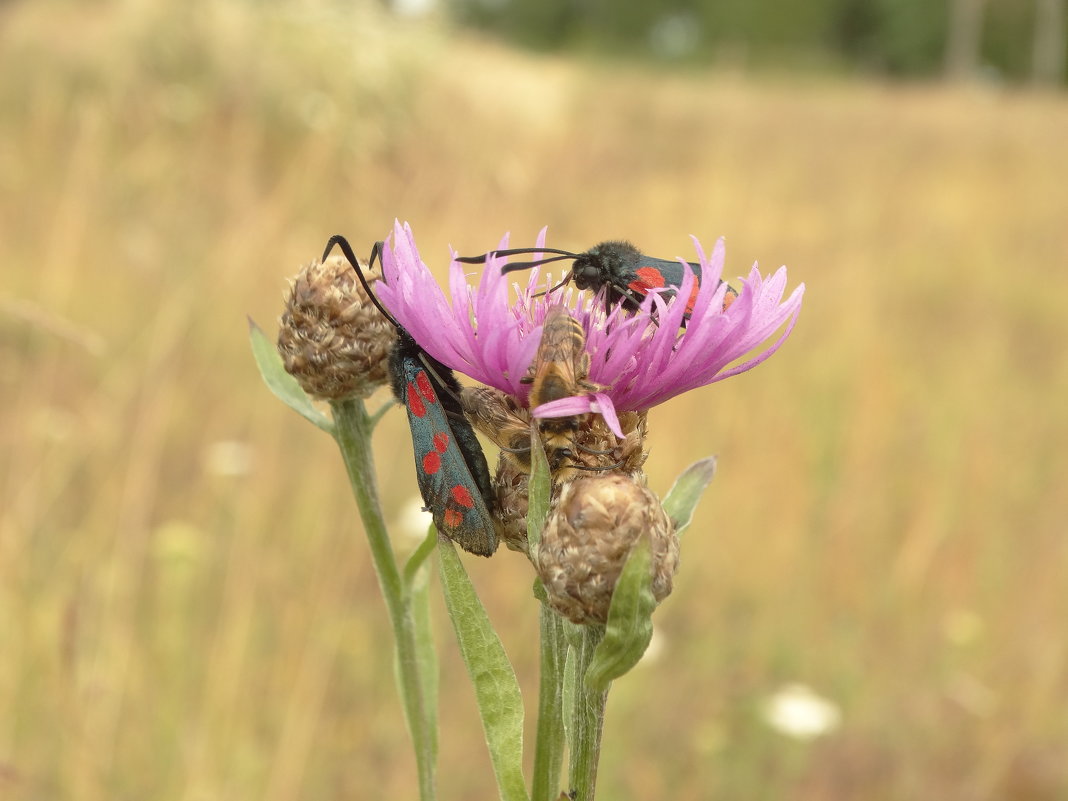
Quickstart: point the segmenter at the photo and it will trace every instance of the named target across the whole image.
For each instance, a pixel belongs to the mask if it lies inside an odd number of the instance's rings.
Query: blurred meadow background
[[[449,249],[481,254],[509,230],[519,246],[548,224],[550,245],[578,249],[621,235],[656,257],[692,256],[688,235],[726,238],[729,275],[788,264],[791,286],[808,285],[800,322],[782,351],[751,373],[677,399],[651,413],[650,485],[661,494],[688,463],[716,452],[720,469],[686,537],[674,595],[659,609],[653,653],[612,691],[598,794],[605,799],[1055,799],[1068,797],[1068,499],[1063,486],[1068,467],[1068,95],[1022,83],[1024,61],[963,60],[980,81],[904,80],[828,58],[806,67],[736,47],[674,62],[590,45],[522,50],[500,38],[502,5],[463,26],[439,8],[418,19],[371,3],[113,0],[0,4],[0,664],[0,798],[165,801],[415,798],[414,766],[393,683],[387,621],[336,447],[264,389],[248,350],[246,313],[273,335],[287,279],[337,232],[365,249],[399,218],[411,222],[424,258],[444,275]],[[439,602],[442,691],[441,799],[496,797],[472,693]],[[504,549],[492,561],[466,560],[531,700],[536,696],[537,624],[528,565]],[[380,488],[402,551],[415,546],[402,523],[417,494],[404,414],[391,412],[376,434]],[[777,724],[767,705],[795,684],[825,713],[818,737]],[[1008,3],[990,2],[987,31],[1003,42]]]

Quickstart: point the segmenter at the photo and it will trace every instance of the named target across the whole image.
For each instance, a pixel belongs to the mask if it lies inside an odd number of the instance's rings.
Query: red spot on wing
[[[439,452],[435,450],[425,454],[422,460],[422,465],[424,473],[428,475],[435,475],[441,468],[441,458]]]
[[[445,526],[452,528],[458,527],[463,522],[463,513],[451,507],[445,509],[442,515],[442,521]]]
[[[466,508],[473,508],[474,504],[474,501],[469,491],[461,485],[456,485],[451,490],[451,494],[456,503]]]
[[[727,290],[724,296],[722,306],[722,310],[725,311],[730,308],[730,307],[738,297],[738,293],[733,288],[728,286]]]
[[[413,383],[407,384],[407,407],[411,413],[417,417],[421,418],[426,415],[426,408],[420,395]]]
[[[421,394],[429,403],[436,403],[437,401],[433,386],[426,372],[420,371],[416,376],[416,383]]]
[[[449,443],[449,436],[444,432],[440,432],[435,433],[433,439],[434,446],[437,452],[444,453],[448,447]]]
[[[686,307],[686,313],[691,315],[700,288],[699,281],[695,280]]]
[[[646,266],[647,267],[639,267],[635,272],[638,277],[627,285],[633,291],[646,295],[650,288],[657,288],[664,287],[666,283],[664,276],[658,269]]]

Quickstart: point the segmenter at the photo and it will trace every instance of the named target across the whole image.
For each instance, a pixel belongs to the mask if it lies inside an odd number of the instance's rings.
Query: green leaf
[[[522,769],[523,729],[523,707],[521,694],[514,671],[452,543],[444,538],[439,538],[439,565],[448,613],[452,621],[461,652],[473,684],[491,759],[502,801],[528,801]]]
[[[712,480],[716,466],[716,457],[709,457],[695,463],[686,469],[678,478],[663,500],[663,507],[675,525],[677,534],[681,534],[692,520],[695,509],[702,494]]]
[[[437,531],[432,523],[429,528],[427,536],[423,541],[409,557],[404,567],[403,573],[406,590],[410,587],[419,579],[420,575],[425,575],[425,571],[421,570],[429,556],[433,553],[437,543]]]
[[[329,417],[317,409],[309,397],[294,378],[286,372],[276,348],[256,323],[250,317],[249,322],[251,344],[253,355],[263,380],[275,396],[292,409],[318,427],[333,436],[336,431]]]
[[[531,442],[531,472],[528,485],[528,511],[527,518],[529,555],[532,560],[536,560],[541,534],[549,512],[551,489],[550,473],[544,448],[540,437],[532,433]]]
[[[613,593],[603,639],[597,646],[585,677],[586,687],[595,692],[606,691],[611,681],[626,673],[640,660],[651,640],[653,628],[651,616],[656,607],[656,602],[652,589],[652,559],[649,538],[643,535],[629,554]]]

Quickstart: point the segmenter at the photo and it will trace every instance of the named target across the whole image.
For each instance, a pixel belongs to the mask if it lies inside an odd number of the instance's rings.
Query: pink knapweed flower
[[[720,283],[726,249],[721,238],[709,257],[693,238],[703,275],[688,322],[681,328],[687,304],[697,279],[688,265],[678,293],[650,292],[635,313],[617,306],[607,311],[602,295],[562,290],[539,296],[539,267],[532,268],[525,286],[517,286],[518,299],[510,301],[511,279],[500,272],[507,259],[489,256],[476,287],[467,283],[466,266],[452,259],[450,266],[450,298],[446,296],[419,255],[409,225],[397,222],[382,255],[384,281],[375,286],[384,305],[430,355],[449,367],[525,401],[530,387],[522,382],[537,352],[546,309],[564,302],[585,329],[591,361],[588,380],[604,388],[601,392],[547,403],[532,410],[535,417],[558,417],[597,411],[618,435],[617,412],[646,410],[684,392],[745,372],[769,358],[790,334],[799,314],[805,285],[801,284],[783,301],[787,277],[785,266],[765,279],[754,264],[733,303],[723,310],[726,285]],[[786,328],[774,343],[741,363],[733,364],[766,341],[786,323]],[[537,238],[537,247],[544,246],[544,229]],[[505,236],[498,248],[509,246]]]

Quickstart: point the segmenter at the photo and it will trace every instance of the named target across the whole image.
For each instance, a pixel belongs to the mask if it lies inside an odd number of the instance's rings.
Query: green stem
[[[347,400],[331,403],[336,427],[336,436],[347,470],[354,495],[370,546],[373,562],[394,632],[400,690],[416,757],[421,801],[432,801],[436,798],[435,779],[435,754],[433,724],[420,675],[415,620],[407,592],[389,539],[377,495],[371,448],[371,433],[373,422],[361,400]]]
[[[604,627],[599,625],[586,625],[580,627],[581,638],[576,649],[577,673],[570,753],[570,785],[575,801],[593,801],[595,790],[606,702],[608,691],[598,692],[587,689],[584,679],[597,645],[604,636]]]
[[[562,714],[562,692],[564,677],[564,664],[567,648],[563,620],[544,603],[540,607],[541,653],[539,699],[534,761],[534,771],[531,801],[557,801],[565,741]]]

